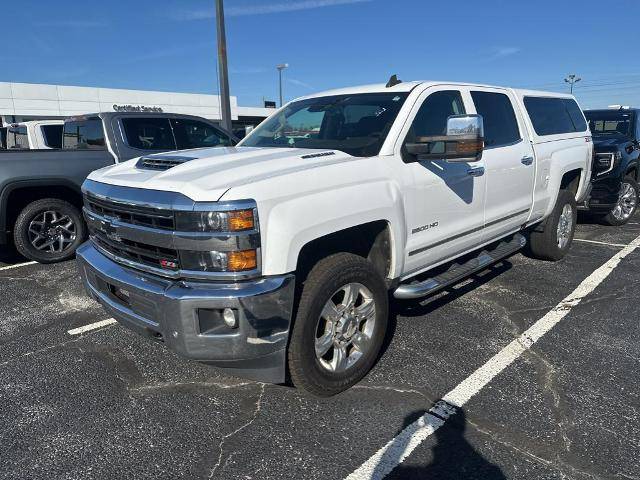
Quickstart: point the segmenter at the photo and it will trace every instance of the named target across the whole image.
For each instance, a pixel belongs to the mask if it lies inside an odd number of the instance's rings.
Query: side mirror
[[[415,143],[406,143],[405,147],[408,153],[416,157],[415,161],[444,159],[453,162],[475,162],[481,159],[484,146],[483,118],[479,115],[456,115],[447,117],[447,134],[443,136],[435,136],[417,137]]]

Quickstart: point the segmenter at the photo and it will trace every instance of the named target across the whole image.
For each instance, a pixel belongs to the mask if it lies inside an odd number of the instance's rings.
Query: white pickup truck
[[[588,192],[592,158],[591,134],[575,99],[568,95],[457,83],[392,81],[388,83],[330,91],[292,101],[280,109],[235,147],[194,150],[146,156],[93,172],[83,186],[90,240],[77,251],[85,289],[119,322],[187,357],[229,369],[242,376],[280,384],[290,378],[295,385],[317,395],[328,396],[348,388],[369,372],[379,355],[387,327],[389,292],[398,299],[421,298],[448,286],[527,245],[530,255],[545,260],[560,260],[571,246],[576,220],[576,205]]]
[[[7,126],[0,128],[0,149],[14,150],[35,149],[59,149],[62,145],[62,133],[64,120],[38,120],[11,124]]]

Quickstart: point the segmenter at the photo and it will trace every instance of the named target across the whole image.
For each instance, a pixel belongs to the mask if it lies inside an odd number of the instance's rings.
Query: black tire
[[[527,248],[527,252],[531,257],[543,260],[556,261],[564,257],[571,246],[577,221],[577,207],[575,197],[571,192],[564,190],[560,190],[552,213],[544,222],[533,230],[530,234]],[[566,206],[571,207],[571,223],[567,237],[568,241],[562,247],[559,245],[558,228],[561,216]]]
[[[325,397],[331,396],[349,388],[365,376],[375,363],[382,347],[386,332],[388,320],[388,291],[384,280],[381,276],[365,258],[349,253],[338,253],[319,261],[313,268],[304,282],[290,339],[288,354],[289,371],[294,385],[316,396]],[[340,372],[329,371],[316,356],[316,334],[323,309],[329,300],[335,298],[342,287],[353,283],[363,285],[369,292],[375,304],[374,325],[366,350],[354,364]]]
[[[75,251],[86,238],[86,227],[78,208],[67,202],[59,199],[48,198],[35,201],[27,205],[20,213],[14,225],[14,242],[17,250],[26,258],[42,263],[54,263],[70,259],[75,255]],[[73,225],[67,229],[54,231],[70,223],[66,219],[64,225],[49,221],[48,225],[53,229],[51,234],[52,238],[57,234],[63,234],[69,241],[60,246],[59,239],[54,246],[38,249],[32,242],[34,241],[33,234],[30,234],[30,225],[41,216],[45,214],[45,220],[54,218],[49,214],[44,212],[56,212],[59,218],[67,217]],[[47,242],[40,239],[36,244],[41,247]],[[66,230],[74,232],[76,235],[68,235]],[[59,249],[59,251],[51,250],[52,249]]]
[[[618,219],[613,211],[619,206],[617,206],[601,218],[602,222],[611,226],[620,226],[625,224],[633,217],[636,212],[638,202],[639,188],[638,184],[633,176],[626,176],[621,183],[621,191],[627,184],[635,193],[635,200],[630,214],[621,216],[623,217]],[[619,201],[622,201],[622,197]]]

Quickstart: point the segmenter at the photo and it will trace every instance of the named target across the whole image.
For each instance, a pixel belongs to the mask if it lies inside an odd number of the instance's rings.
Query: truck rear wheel
[[[556,261],[561,259],[565,256],[571,245],[573,238],[577,221],[577,207],[575,198],[571,192],[564,190],[560,190],[555,206],[551,214],[543,224],[529,234],[528,252],[532,257],[544,260]]]
[[[49,198],[35,201],[27,205],[20,213],[14,225],[14,240],[16,248],[26,258],[42,263],[53,263],[63,261],[73,257],[77,248],[84,240],[86,233],[86,229],[79,210],[71,204],[59,199]]]
[[[631,219],[635,213],[637,208],[639,189],[638,184],[633,176],[627,176],[622,180],[618,201],[614,208],[602,218],[603,222],[612,226],[618,226],[626,224]]]
[[[383,343],[387,328],[388,314],[388,291],[383,278],[365,258],[349,253],[338,253],[319,261],[311,271],[304,283],[291,335],[288,356],[290,374],[295,385],[316,396],[331,396],[349,388],[365,376],[375,363]]]

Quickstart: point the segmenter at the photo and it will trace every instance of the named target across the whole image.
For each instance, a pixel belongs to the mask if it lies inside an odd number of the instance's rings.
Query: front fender
[[[263,257],[262,271],[266,275],[276,275],[295,271],[300,252],[307,243],[332,233],[352,227],[375,221],[383,220],[388,223],[390,230],[392,255],[390,277],[395,278],[401,271],[404,257],[401,253],[406,240],[405,229],[399,226],[405,225],[402,197],[397,186],[391,182],[381,180],[368,183],[357,183],[340,186],[334,189],[318,191],[286,198],[268,205],[259,205],[260,222],[262,235]]]

